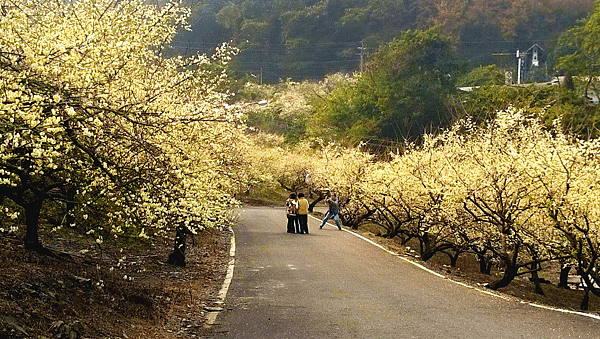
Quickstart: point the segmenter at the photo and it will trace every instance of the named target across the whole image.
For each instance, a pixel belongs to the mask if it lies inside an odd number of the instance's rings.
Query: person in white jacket
[[[298,221],[297,212],[298,214],[298,201],[295,193],[292,193],[286,201],[287,228],[287,233],[296,233],[300,228],[296,226]]]

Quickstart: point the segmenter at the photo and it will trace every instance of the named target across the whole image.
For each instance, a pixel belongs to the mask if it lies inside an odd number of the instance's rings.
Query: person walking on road
[[[335,223],[339,230],[342,230],[339,215],[340,210],[338,198],[335,193],[332,193],[327,195],[326,201],[328,205],[328,209],[322,222],[319,228],[322,229],[329,219],[334,219]]]
[[[307,234],[309,233],[308,228],[308,221],[309,203],[307,199],[305,198],[303,193],[299,193],[298,196],[298,219],[300,226],[300,233]]]
[[[298,218],[297,216],[298,210],[298,201],[295,193],[292,193],[286,201],[287,228],[287,233],[296,233],[296,227],[299,232],[299,227],[297,227]]]

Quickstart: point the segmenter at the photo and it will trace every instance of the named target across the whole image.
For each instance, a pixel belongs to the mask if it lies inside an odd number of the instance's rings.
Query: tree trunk
[[[427,233],[425,233],[422,238],[418,239],[420,240],[420,254],[421,260],[425,261],[425,262],[432,258],[435,253],[432,249],[429,237]]]
[[[502,278],[491,283],[489,286],[490,289],[496,290],[500,288],[508,286],[514,279],[516,276],[516,270],[510,269],[505,270],[505,271]]]
[[[503,254],[502,259],[505,265],[505,267],[502,278],[493,282],[489,286],[490,289],[496,290],[500,288],[508,286],[514,279],[518,273],[518,267],[516,261],[518,254],[518,245],[511,257],[509,254]]]
[[[568,265],[563,265],[561,268],[559,282],[558,286],[567,289],[569,289],[568,282],[568,276],[572,266]]]
[[[314,208],[318,202],[322,201],[324,198],[324,197],[320,195],[318,198],[311,203],[309,205],[309,212],[311,212],[311,214],[314,210]]]
[[[588,288],[585,288],[585,292],[584,296],[580,305],[580,309],[583,310],[588,310],[589,308],[589,292]]]
[[[388,231],[383,237],[388,239],[392,239],[398,235],[399,233],[399,228],[391,227],[393,228],[388,229]]]
[[[184,267],[186,266],[185,259],[186,242],[187,234],[187,229],[183,226],[177,226],[173,252],[168,257],[167,263],[177,266]]]
[[[534,283],[535,287],[535,293],[540,295],[544,295],[544,292],[541,286],[540,280],[537,269],[538,268],[540,264],[536,262],[531,264],[531,269],[532,271],[530,280]]]
[[[24,240],[25,249],[40,252],[44,249],[39,239],[39,221],[40,213],[42,205],[42,201],[36,201],[29,204],[23,206],[25,210],[26,228],[26,232]]]
[[[67,211],[65,220],[66,224],[67,227],[74,228],[75,226],[75,219],[74,214],[73,214],[76,206],[75,201],[76,190],[72,187],[70,187],[66,189],[66,211]]]
[[[480,273],[488,275],[492,274],[491,273],[492,262],[485,256],[485,251],[477,251],[476,254],[477,260],[479,264],[479,267]]]
[[[350,225],[349,225],[352,229],[357,230],[358,230],[359,226],[362,222],[362,221],[367,219],[373,215],[376,211],[375,209],[367,209],[366,208],[367,212],[363,214],[357,214]]]
[[[448,253],[448,254],[450,258],[450,266],[454,268],[457,266],[457,263],[459,256],[462,253],[459,251],[455,251],[455,253],[453,254]]]
[[[401,245],[406,245],[409,241],[413,239],[413,237],[409,235],[404,234],[400,234],[399,236],[401,240]]]

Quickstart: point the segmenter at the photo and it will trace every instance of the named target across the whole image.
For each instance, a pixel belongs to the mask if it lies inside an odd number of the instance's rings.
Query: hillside
[[[162,243],[151,251],[126,251],[125,260],[118,260],[124,255],[107,246],[104,253],[93,255],[83,255],[73,250],[88,242],[83,238],[60,239],[48,245],[54,255],[41,255],[23,249],[22,240],[12,235],[0,234],[0,338],[187,338],[200,336],[205,332],[206,314],[213,306],[225,275],[229,257],[230,233],[213,230],[208,230],[190,240],[187,256],[187,267],[183,268],[168,265],[165,261],[172,247]]]
[[[341,1],[337,0],[276,2],[272,1],[236,0],[232,1],[212,0],[202,4],[189,0],[188,5],[192,7],[191,31],[182,32],[176,39],[174,47],[177,52],[188,53],[198,51],[207,52],[224,41],[230,41],[242,50],[235,63],[239,71],[252,73],[262,81],[273,82],[290,77],[297,80],[322,78],[326,74],[341,71],[351,72],[359,69],[361,64],[380,46],[408,29],[423,29],[439,25],[443,31],[456,39],[458,54],[473,67],[495,63],[513,64],[517,62],[513,54],[518,50],[526,50],[534,44],[539,44],[546,52],[552,49],[559,34],[590,14],[594,0],[543,0],[533,1],[497,0],[454,1],[422,0],[401,1],[369,0]]]

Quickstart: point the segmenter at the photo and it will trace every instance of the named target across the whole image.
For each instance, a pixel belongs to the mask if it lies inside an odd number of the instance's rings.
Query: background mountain
[[[536,43],[546,51],[551,51],[559,34],[590,14],[593,8],[593,0],[385,0],[210,0],[203,2],[188,0],[187,5],[192,8],[191,31],[181,32],[173,45],[179,53],[207,52],[224,41],[230,41],[242,51],[235,62],[236,70],[253,75],[265,82],[274,82],[283,78],[302,79],[320,79],[327,73],[358,70],[371,53],[407,29],[423,29],[439,25],[442,31],[455,39],[459,55],[473,67],[490,64],[510,66],[516,64],[516,50],[524,51]]]

